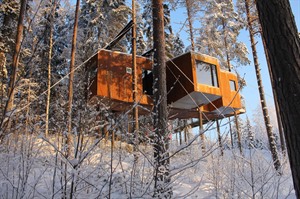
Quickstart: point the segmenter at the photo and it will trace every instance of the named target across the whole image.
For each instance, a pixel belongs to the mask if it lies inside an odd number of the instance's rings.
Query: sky
[[[247,83],[247,85],[241,92],[245,100],[247,114],[242,117],[248,116],[251,119],[255,110],[260,106],[260,101],[257,83],[253,61],[248,30],[242,30],[239,37],[239,40],[244,42],[248,48],[249,54],[249,59],[252,63],[250,65],[244,66],[238,68],[238,72],[243,76],[244,76]],[[261,41],[260,43],[261,38],[255,38],[258,42],[257,46],[259,62],[260,62],[261,72],[263,84],[264,85],[265,97],[269,107],[274,109],[274,103],[272,89],[268,70],[265,58],[263,47]],[[188,35],[182,28],[182,24],[186,19],[186,12],[184,8],[181,8],[174,12],[171,13],[171,20],[174,32],[177,33],[176,31],[181,30],[179,33],[181,38],[187,46],[189,44]],[[300,0],[290,0],[291,7],[297,24],[298,32],[300,32]]]

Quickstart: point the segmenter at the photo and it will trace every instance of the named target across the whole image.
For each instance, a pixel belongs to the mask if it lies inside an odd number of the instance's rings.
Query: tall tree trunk
[[[269,73],[272,86],[272,89],[274,97],[274,101],[276,112],[277,121],[278,125],[279,133],[281,148],[282,152],[285,157],[286,153],[286,148],[285,144],[284,135],[282,124],[281,116],[280,114],[279,107],[275,90],[274,85],[274,80],[272,76],[271,69],[270,61],[267,53],[267,49],[266,46],[265,41],[262,35],[262,40],[265,53]]]
[[[189,26],[189,32],[190,36],[191,48],[193,52],[195,49],[194,39],[193,28],[193,20],[191,12],[193,2],[192,4],[192,0],[185,0],[187,12],[188,18],[187,18]]]
[[[72,135],[71,137],[72,129],[72,114],[73,94],[73,90],[74,70],[75,60],[76,46],[77,34],[78,22],[79,14],[80,0],[77,0],[76,4],[75,17],[73,33],[72,44],[71,54],[70,69],[69,79],[68,98],[68,107],[67,111],[68,125],[68,132],[64,135],[65,155],[68,159],[71,155],[71,145]],[[64,176],[64,194],[63,198],[67,198],[67,163],[65,163],[64,167],[65,171]],[[72,180],[70,194],[69,198],[73,198],[73,192],[74,174],[72,174]]]
[[[137,96],[138,94],[138,77],[137,72],[136,53],[136,26],[137,28],[136,19],[136,15],[135,0],[132,0],[132,18],[133,22],[132,33],[132,58],[133,78],[133,100],[134,104],[137,104],[138,102]],[[135,106],[133,112],[133,117],[135,122],[134,125],[135,125],[133,129],[134,129],[134,151],[136,152],[137,150],[139,133],[139,124],[138,120],[139,116],[138,111],[138,106]],[[137,161],[137,157],[135,153],[135,161]]]
[[[154,82],[154,126],[156,135],[154,139],[154,157],[155,161],[154,192],[154,197],[165,198],[171,198],[172,194],[172,188],[170,187],[169,156],[168,152],[169,144],[168,131],[167,124],[168,120],[167,115],[167,100],[166,77],[165,52],[164,25],[163,0],[152,0],[153,28],[154,64],[153,68]]]
[[[261,106],[264,118],[265,125],[266,127],[269,144],[270,149],[272,154],[273,162],[275,168],[280,174],[281,172],[281,164],[278,155],[275,138],[272,129],[272,125],[271,125],[266,102],[265,97],[262,81],[260,71],[261,70],[259,65],[256,48],[256,41],[255,41],[253,28],[250,16],[249,1],[250,0],[245,0],[245,5],[247,17],[248,27],[249,32],[252,51],[253,56],[253,60],[256,72],[257,82],[260,96]]]
[[[274,0],[270,1],[260,0],[256,1],[260,22],[262,26],[262,33],[266,43],[267,51],[271,66],[271,70],[274,82],[274,86],[280,109],[289,158],[294,184],[294,186],[297,198],[300,198],[300,149],[299,145],[300,141],[300,133],[299,135],[300,124],[299,120],[300,116],[300,56],[300,40],[294,18],[292,14],[291,8],[288,0]]]
[[[23,35],[23,27],[24,29],[23,22],[25,17],[26,11],[27,0],[21,0],[20,2],[21,8],[20,6],[20,11],[19,16],[17,30],[16,40],[13,58],[12,69],[12,71],[10,77],[10,82],[8,92],[8,100],[6,106],[4,110],[3,118],[4,119],[7,112],[12,111],[13,106],[14,102],[14,91],[16,84],[17,73],[18,73],[19,58],[21,46],[21,43]],[[1,124],[1,129],[3,124],[3,119],[2,121]]]
[[[70,68],[68,96],[68,108],[67,112],[68,116],[68,132],[65,139],[66,139],[66,154],[68,157],[71,153],[71,143],[72,123],[72,112],[73,94],[73,90],[74,70],[75,60],[76,46],[77,32],[78,26],[79,10],[80,4],[80,0],[77,0],[76,4],[75,17],[73,33],[72,44],[71,55]]]
[[[138,101],[137,97],[138,93],[138,79],[137,70],[136,53],[137,49],[136,44],[136,30],[137,26],[136,21],[136,7],[135,2],[137,0],[132,0],[132,19],[133,23],[132,32],[132,58],[133,78],[133,82],[132,86],[133,92],[133,101],[135,105],[137,105]],[[132,167],[130,185],[130,198],[132,197],[132,193],[135,192],[134,180],[133,180],[137,175],[136,171],[137,171],[138,158],[138,154],[139,130],[139,116],[138,107],[139,106],[135,106],[133,112],[134,126],[133,130],[134,136],[133,144],[134,158],[134,162]]]
[[[56,5],[56,1],[54,0],[52,1],[51,2],[51,10],[49,18],[49,29],[50,27],[49,34],[49,42],[48,61],[48,71],[47,94],[46,109],[45,134],[46,138],[48,136],[49,126],[49,110],[50,104],[51,86],[51,63],[52,57],[53,39],[53,32],[54,14]]]

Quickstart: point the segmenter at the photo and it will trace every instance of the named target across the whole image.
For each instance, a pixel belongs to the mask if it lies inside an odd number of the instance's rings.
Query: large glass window
[[[196,68],[197,82],[201,84],[205,84],[211,86],[218,87],[218,81],[217,74],[217,70],[215,65],[209,64],[201,61],[197,61],[196,59]]]

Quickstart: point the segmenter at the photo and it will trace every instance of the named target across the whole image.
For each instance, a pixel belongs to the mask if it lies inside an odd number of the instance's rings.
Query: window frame
[[[217,65],[206,62],[199,60],[195,60],[196,68],[196,79],[198,84],[201,84],[214,87],[219,88],[219,83],[218,72]],[[200,71],[207,69],[205,69],[203,68],[207,66],[210,67],[204,72],[207,74],[209,73],[210,78],[208,83],[204,81],[199,81],[204,73]],[[204,64],[206,65],[201,65]]]

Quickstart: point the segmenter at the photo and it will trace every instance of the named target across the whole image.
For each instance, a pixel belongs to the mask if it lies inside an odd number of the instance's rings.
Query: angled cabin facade
[[[221,91],[222,95],[222,98],[216,100],[212,103],[207,105],[203,107],[204,110],[210,113],[215,115],[219,115],[220,118],[225,116],[229,116],[234,114],[235,111],[238,114],[244,113],[245,111],[242,104],[241,99],[241,97],[239,93],[238,81],[237,76],[233,73],[223,70],[221,70],[220,77],[221,75],[222,83],[222,87]]]
[[[199,118],[199,108],[203,114],[203,119],[217,119],[232,115],[235,110],[238,114],[242,113],[241,108],[242,110],[241,98],[238,89],[238,83],[237,76],[234,74],[220,69],[220,65],[217,59],[209,56],[193,52],[189,52],[167,62],[167,77],[168,99],[168,104],[171,105],[170,118],[178,118],[182,119],[195,118]]]
[[[133,94],[132,59],[132,55],[114,51],[105,50],[101,50],[87,62],[87,65],[91,74],[90,77],[91,82],[90,85],[91,100],[94,98],[98,98],[105,102],[109,106],[112,111],[123,111],[128,110],[132,107],[133,103]],[[137,56],[136,60],[137,62],[138,89],[137,98],[139,100],[139,104],[151,107],[152,103],[152,99],[148,95],[144,94],[143,81],[143,72],[152,69],[152,61],[144,57]]]
[[[199,54],[193,52],[189,52],[173,59],[167,62],[167,78],[168,100],[168,104],[170,104],[172,108],[177,109],[192,109],[200,107],[220,98],[221,98],[220,79],[220,68],[217,59],[212,57]]]

